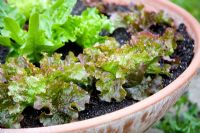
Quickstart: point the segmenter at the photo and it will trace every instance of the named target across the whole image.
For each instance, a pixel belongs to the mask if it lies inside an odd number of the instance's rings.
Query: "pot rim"
[[[193,38],[195,39],[195,54],[191,63],[187,69],[175,80],[167,86],[158,92],[151,96],[143,100],[132,105],[128,106],[124,108],[104,115],[89,119],[65,124],[46,127],[29,128],[13,129],[1,129],[0,127],[0,132],[53,132],[66,132],[81,131],[81,130],[93,127],[100,125],[103,125],[112,121],[115,121],[119,119],[140,111],[152,105],[169,96],[176,91],[184,87],[185,83],[189,82],[193,76],[193,75],[197,74],[198,68],[199,70],[200,60],[198,59],[200,56],[200,25],[196,19],[186,11],[180,7],[167,0],[146,0],[149,3],[153,2],[158,4],[163,7],[166,7],[166,9],[178,13],[178,15],[183,17],[184,21],[191,31],[190,30],[190,34],[193,34]],[[145,0],[140,0],[144,3]]]

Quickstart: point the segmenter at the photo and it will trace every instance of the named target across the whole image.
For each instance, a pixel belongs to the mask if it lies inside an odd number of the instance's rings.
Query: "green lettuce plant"
[[[95,42],[102,42],[106,39],[98,34],[104,29],[111,32],[113,30],[112,25],[108,19],[104,16],[99,13],[97,9],[88,9],[83,12],[81,16],[72,16],[71,12],[76,2],[75,0],[58,0],[51,5],[48,9],[46,9],[41,13],[38,11],[33,9],[28,18],[29,22],[28,31],[24,30],[19,21],[13,16],[18,16],[20,15],[24,16],[24,14],[19,12],[22,10],[19,5],[19,11],[17,7],[16,9],[18,12],[13,15],[13,12],[9,16],[10,12],[6,10],[11,7],[3,2],[1,2],[2,7],[6,6],[7,8],[2,8],[2,11],[0,12],[0,16],[4,16],[0,20],[1,29],[0,34],[0,44],[9,47],[10,51],[9,56],[13,57],[14,56],[20,56],[24,55],[28,57],[31,62],[37,63],[42,57],[42,52],[46,52],[52,54],[56,50],[64,45],[68,41],[76,42],[84,48],[92,46]],[[18,5],[16,2],[16,8]],[[6,15],[4,12],[8,12]]]

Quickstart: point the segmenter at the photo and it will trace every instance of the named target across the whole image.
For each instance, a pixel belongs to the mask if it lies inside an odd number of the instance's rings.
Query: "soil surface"
[[[65,59],[66,55],[68,55],[69,51],[73,52],[77,57],[80,53],[84,52],[83,51],[83,48],[79,46],[79,45],[74,42],[69,42],[67,43],[62,47],[55,51],[58,53],[62,53],[62,59]]]
[[[137,102],[132,99],[127,99],[129,98],[122,100],[124,101],[118,102],[113,101],[109,103],[109,102],[102,101],[100,100],[96,97],[91,97],[90,99],[90,103],[87,105],[85,110],[80,112],[79,115],[79,120],[83,120],[95,117],[100,116],[107,113],[111,113],[112,112],[123,108]]]
[[[33,107],[28,107],[23,111],[22,116],[23,114],[24,118],[21,122],[20,121],[21,127],[25,128],[34,127],[42,127],[43,125],[44,124],[40,123],[39,117],[42,112],[42,111],[34,109]]]
[[[113,33],[111,36],[113,37],[122,45],[129,41],[131,38],[131,34],[127,32],[128,31],[124,28],[117,28]]]
[[[77,2],[74,7],[71,14],[74,15],[81,15],[81,14],[87,7],[85,3],[84,4],[83,0],[77,0]]]
[[[181,65],[172,67],[170,71],[171,75],[170,77],[164,76],[163,77],[163,82],[164,86],[166,86],[176,79],[189,65],[194,55],[193,48],[194,50],[194,41],[188,34],[186,30],[186,28],[184,24],[180,24],[178,28],[177,27],[177,32],[183,35],[185,40],[181,41],[177,41],[177,49],[176,47],[174,54],[170,57],[175,59],[179,59]],[[115,111],[121,109],[125,107],[133,104],[137,102],[136,100],[126,98],[126,99],[121,102],[117,102],[113,101],[109,103],[104,101],[102,101],[95,96],[92,96],[90,100],[90,104],[86,105],[86,109],[83,111],[79,112],[79,120],[83,120],[91,118]],[[21,126],[22,128],[33,127],[39,127],[43,126],[39,121],[39,115],[40,115],[42,111],[40,111],[36,110],[31,107],[27,107],[23,112],[24,118],[21,122]],[[130,40],[130,34],[123,28],[119,28],[114,31],[112,35],[109,35],[106,31],[102,31],[101,35],[108,35],[116,38],[116,39],[122,46],[125,42]],[[67,55],[69,51],[73,51],[77,56],[80,53],[82,53],[83,49],[74,43],[70,42],[61,48],[56,51],[56,52],[61,53],[63,53],[63,59]],[[149,27],[149,31],[153,32],[151,33],[162,35],[168,26],[163,24],[157,24]],[[72,12],[72,14],[77,15],[81,14],[81,12],[87,7],[79,0]],[[6,56],[8,53],[8,48],[1,46],[0,47],[0,61],[1,63],[5,63]],[[115,6],[117,7],[110,6],[108,9],[109,13],[110,12],[114,10],[121,11],[128,11],[127,7]],[[160,61],[161,65],[164,60],[163,60]]]
[[[8,54],[9,50],[8,48],[0,45],[0,62],[1,64],[5,63],[7,54]]]

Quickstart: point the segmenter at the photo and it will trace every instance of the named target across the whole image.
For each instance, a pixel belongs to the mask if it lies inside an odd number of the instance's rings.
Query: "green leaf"
[[[117,79],[112,76],[111,74],[105,72],[103,73],[102,73],[101,77],[96,83],[96,89],[100,91],[101,92],[100,97],[103,100],[109,102],[111,102],[112,97],[113,98],[118,101],[122,101],[125,97],[126,96],[126,92],[122,86],[125,82],[125,79],[123,79],[117,78]]]
[[[73,8],[77,1],[78,0],[58,0],[51,8],[48,12],[48,9],[47,12],[51,14],[48,15],[50,15],[54,23],[59,24],[64,24],[66,21],[68,16],[70,15]]]
[[[0,122],[1,126],[13,128],[20,128],[20,123],[18,123],[22,120],[23,116],[21,115],[19,114],[21,113],[9,113],[9,110],[3,109],[2,109],[0,111]],[[16,106],[11,107],[14,108],[16,108]],[[20,109],[21,111],[24,109]]]
[[[7,0],[8,4],[15,8],[17,8],[20,12],[21,13],[26,16],[27,21],[31,15],[32,12],[36,12],[41,13],[45,10],[47,9],[52,5],[53,1],[51,0],[27,0],[29,1],[25,0],[17,0],[19,1],[13,0]]]
[[[36,100],[37,104],[35,104],[35,107],[39,106],[49,107],[50,113],[48,114],[43,113],[40,117],[40,121],[46,126],[61,124],[69,122],[71,120],[77,119],[78,117],[78,111],[84,110],[85,108],[85,103],[89,103],[89,97],[88,93],[76,85],[71,82],[72,83],[69,83],[59,82],[55,80],[56,81],[52,81],[52,83],[48,84],[48,91],[46,97],[37,101]],[[53,98],[53,102],[52,100]]]
[[[20,27],[18,23],[13,19],[8,17],[6,17],[5,19],[4,17],[5,30],[6,30],[8,31],[8,35],[15,41],[16,41],[16,42],[19,46],[23,44],[24,42],[23,38],[24,32]]]
[[[90,47],[96,43],[97,42],[104,42],[106,38],[99,35],[99,34],[102,30],[106,30],[110,32],[114,31],[113,30],[113,27],[111,22],[105,16],[101,15],[97,9],[93,8],[90,8],[82,12],[81,16],[69,16],[64,24],[59,27],[58,25],[54,25],[53,30],[55,34],[54,33],[54,38],[56,38],[60,37],[63,42],[71,41],[74,42],[74,41],[84,48]]]
[[[9,38],[7,37],[1,36],[0,34],[0,44],[4,46],[11,47],[11,43]]]
[[[51,52],[58,48],[55,46],[53,46],[52,42],[50,42],[46,39],[43,31],[41,29],[40,31],[39,22],[39,14],[37,13],[33,13],[35,14],[31,15],[29,22],[29,29],[28,34],[26,40],[26,41],[23,46],[22,46],[20,50],[21,50],[21,55],[25,55],[29,57],[29,59],[33,62],[39,62],[39,61],[42,57],[42,53],[40,52],[47,52],[47,50],[50,54]]]
[[[36,98],[35,96],[39,94],[44,93],[46,92],[45,87],[46,87],[46,83],[44,77],[41,76],[43,75],[39,75],[35,76],[23,76],[25,77],[20,79],[18,76],[19,79],[15,81],[12,81],[8,87],[9,90],[8,95],[13,97],[14,102],[24,104],[22,103],[29,104],[34,103],[34,102]]]
[[[54,54],[53,57],[48,57],[46,54],[44,57],[40,62],[40,64],[41,70],[42,70],[48,74],[48,72],[52,73],[53,78],[59,78],[67,82],[70,81],[72,81],[80,84],[81,83],[87,85],[88,79],[88,75],[84,67],[79,61],[77,57],[76,58],[72,52],[71,51],[64,61],[62,60],[61,59],[61,55],[57,54]]]
[[[31,16],[29,22],[29,28],[27,40],[23,47],[22,54],[22,55],[26,55],[31,56],[30,59],[31,60],[39,61],[41,57],[41,55],[39,55],[39,58],[36,49],[38,49],[38,45],[44,44],[44,36],[42,35],[40,30],[39,29],[39,15],[40,14],[36,13],[32,15]]]
[[[0,28],[2,28],[4,24],[3,23],[5,17],[9,17],[15,20],[16,20],[17,23],[22,27],[24,25],[25,21],[25,16],[18,11],[19,10],[15,8],[7,4],[6,4],[4,0],[1,0],[0,3]]]
[[[171,75],[169,74],[171,66],[172,65],[167,64],[161,65],[157,62],[155,62],[151,64],[148,68],[146,72],[146,73],[151,74],[160,74],[169,75],[167,76]]]
[[[143,79],[141,83],[130,88],[126,88],[126,89],[128,96],[136,100],[142,100],[148,97],[153,94],[154,94],[163,88],[162,83],[162,77],[160,76],[156,76],[155,78],[151,78],[150,76],[146,78],[143,78]]]
[[[40,115],[40,122],[43,123],[44,126],[48,126],[57,125],[65,123],[68,123],[70,120],[69,116],[67,116],[67,115],[63,113],[57,113],[59,112],[55,113],[54,115],[50,115],[43,113]]]
[[[17,128],[21,127],[20,126],[19,122],[22,120],[22,116],[21,114],[24,108],[23,107],[23,106],[16,103],[11,99],[13,98],[9,96],[8,93],[9,92],[8,87],[9,85],[5,83],[7,79],[6,80],[6,75],[4,75],[5,71],[4,72],[1,68],[1,72],[0,77],[1,77],[0,84],[0,125],[6,127]]]
[[[99,34],[102,30],[106,30],[110,32],[112,32],[114,30],[112,26],[112,23],[104,16],[99,14],[98,10],[94,8],[92,10],[92,8],[84,11],[80,17],[79,16],[75,16],[78,17],[77,21],[79,21],[79,27],[78,25],[77,30],[79,29],[77,36],[77,43],[83,47],[85,48],[90,47],[96,43],[97,42],[101,42],[105,41],[105,38],[99,35]],[[84,21],[87,20],[89,21]]]

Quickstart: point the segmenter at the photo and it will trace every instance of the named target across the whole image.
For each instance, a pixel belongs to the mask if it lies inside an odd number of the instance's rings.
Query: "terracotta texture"
[[[197,74],[199,68],[200,60],[200,26],[197,20],[196,20],[188,13],[184,10],[177,6],[166,0],[133,0],[134,3],[139,2],[144,4],[146,9],[155,11],[162,10],[166,11],[171,17],[175,19],[177,25],[182,22],[186,24],[188,31],[195,41],[195,55],[192,61],[190,66],[186,69],[184,73],[179,76],[175,81],[157,93],[150,97],[142,101],[118,111],[113,112],[102,116],[87,120],[60,125],[47,127],[38,128],[16,129],[0,129],[0,133],[23,133],[28,132],[37,133],[41,132],[56,133],[67,133],[65,132],[74,133],[123,133],[121,132],[128,133],[141,133],[148,129],[153,123],[161,118],[165,113],[187,89],[188,82]],[[111,2],[123,4],[127,4],[131,1],[127,0],[104,0],[104,2]]]

